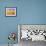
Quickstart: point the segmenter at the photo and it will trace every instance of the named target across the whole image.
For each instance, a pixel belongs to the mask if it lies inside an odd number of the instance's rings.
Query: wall
[[[20,24],[46,24],[46,0],[2,0],[4,1],[0,1],[0,44],[7,44],[8,42],[7,35],[8,37],[9,32],[16,32],[17,35],[18,30],[17,29],[17,25]],[[5,7],[17,7],[17,16],[15,17],[6,17],[5,14]],[[16,42],[17,44],[17,40],[16,38]]]

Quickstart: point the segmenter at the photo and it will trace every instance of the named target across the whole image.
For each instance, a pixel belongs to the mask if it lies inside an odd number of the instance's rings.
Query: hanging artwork
[[[5,12],[6,16],[16,16],[16,7],[7,7],[6,10],[6,14]]]

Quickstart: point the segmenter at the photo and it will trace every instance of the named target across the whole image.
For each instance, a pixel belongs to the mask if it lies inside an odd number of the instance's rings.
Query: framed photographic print
[[[5,15],[8,16],[16,16],[16,7],[6,7],[5,11]]]

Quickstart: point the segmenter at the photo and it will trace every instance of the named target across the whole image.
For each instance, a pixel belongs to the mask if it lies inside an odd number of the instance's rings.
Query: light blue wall
[[[17,35],[18,30],[17,29],[17,25],[20,24],[46,24],[46,0],[5,0],[1,2],[0,3],[0,44],[3,43],[5,44],[6,43],[7,45],[8,41],[7,37],[9,33],[10,32],[16,32]],[[17,7],[17,16],[15,17],[5,17],[5,7]],[[17,40],[16,41],[17,43]]]

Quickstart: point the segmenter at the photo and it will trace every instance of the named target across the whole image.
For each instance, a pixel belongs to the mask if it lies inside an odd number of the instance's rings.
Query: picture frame
[[[5,10],[5,16],[12,17],[17,16],[17,8],[15,7],[6,7]]]

